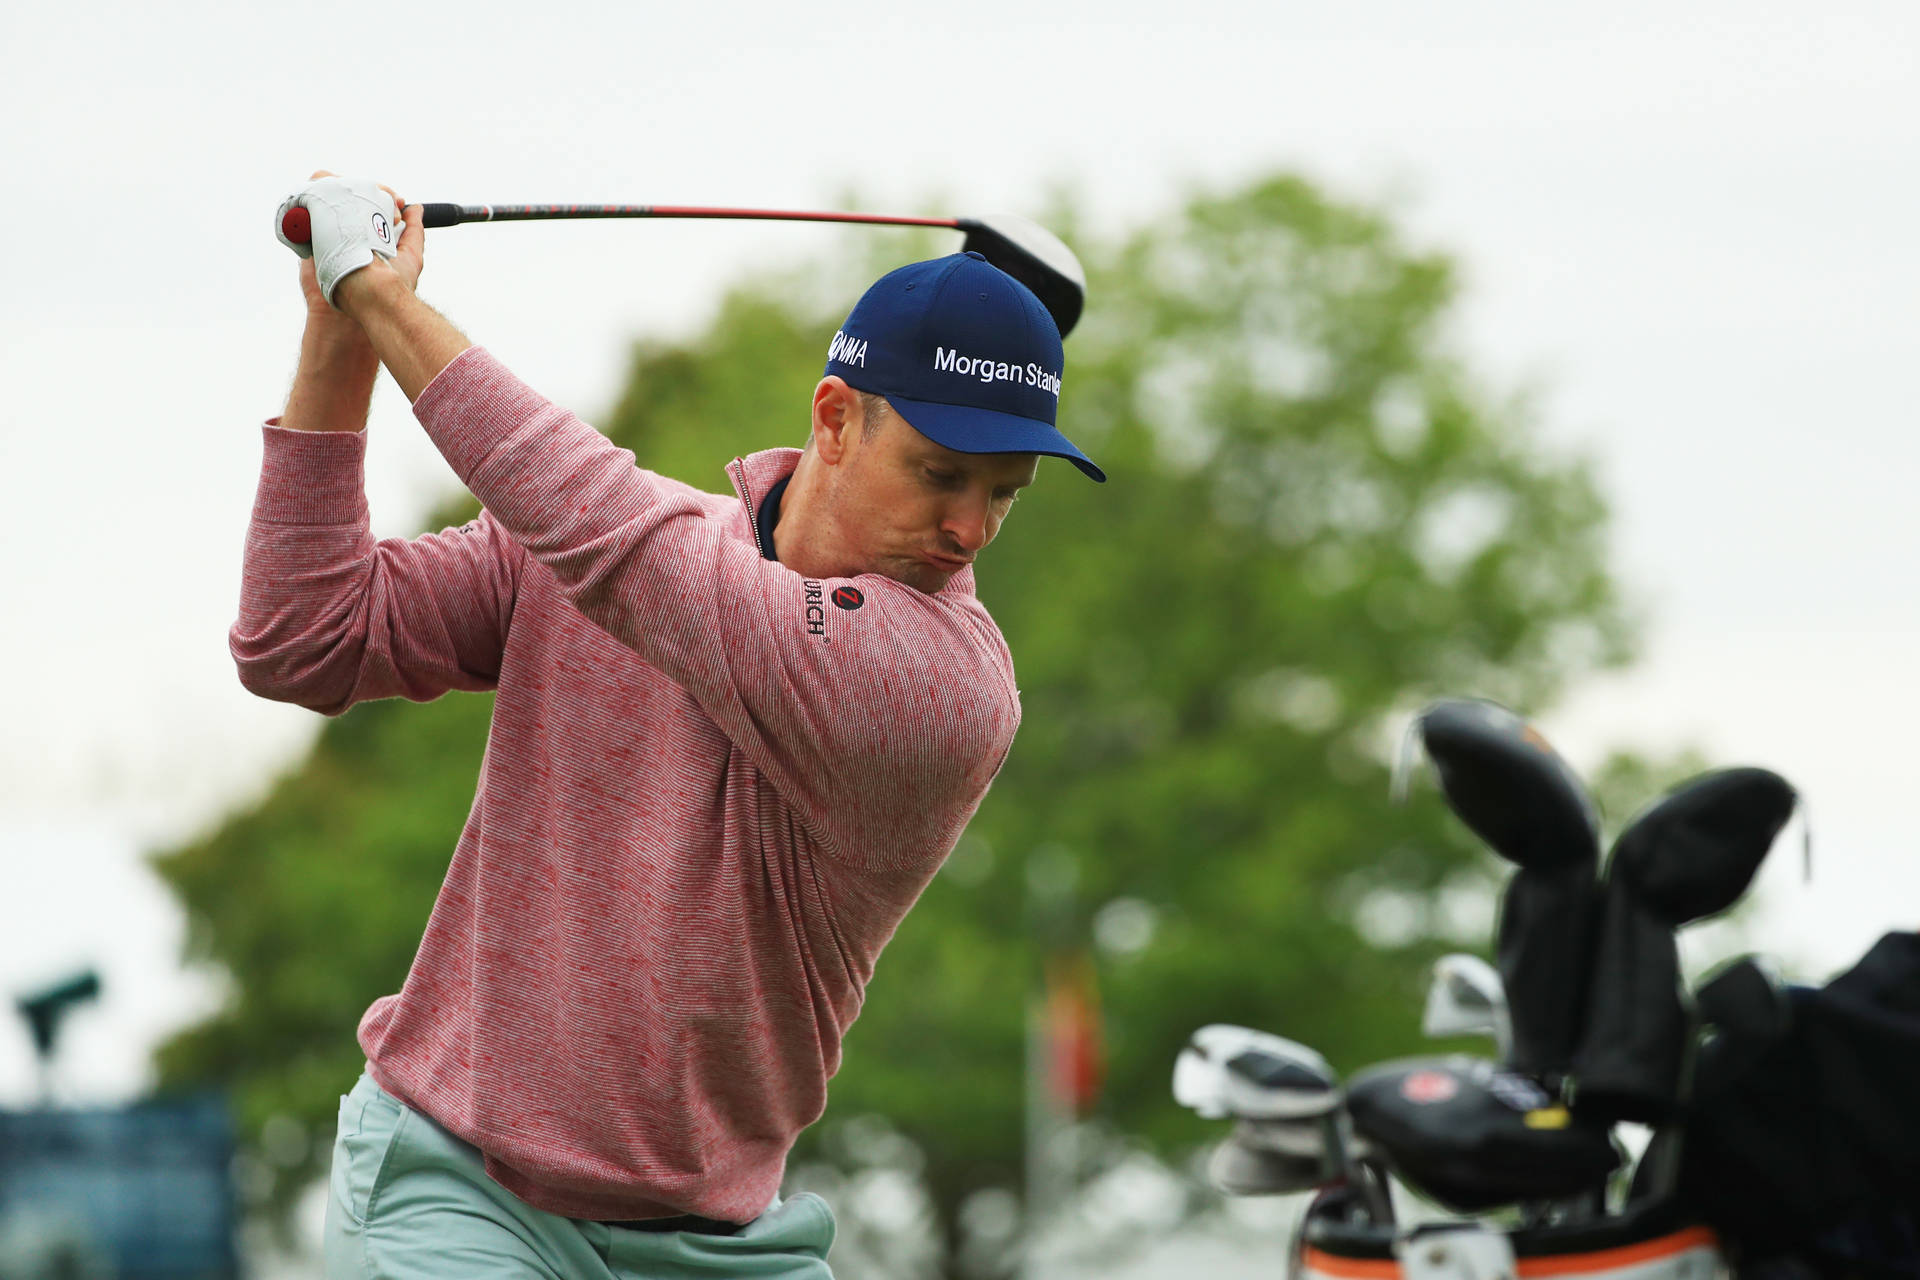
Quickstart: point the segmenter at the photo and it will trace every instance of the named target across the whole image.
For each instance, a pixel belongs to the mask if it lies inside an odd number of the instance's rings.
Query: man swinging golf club
[[[312,223],[302,355],[284,417],[269,425],[231,649],[249,690],[332,714],[371,697],[433,698],[451,689],[498,690],[479,790],[405,985],[369,1008],[358,1029],[369,1067],[341,1106],[325,1239],[329,1276],[826,1276],[833,1217],[815,1196],[777,1196],[793,1140],[818,1117],[878,954],[958,838],[1007,754],[1020,714],[1009,651],[973,589],[973,565],[1046,454],[1105,478],[1054,426],[1063,357],[1056,325],[1027,289],[975,255],[956,255],[895,270],[866,291],[835,338],[811,401],[808,443],[733,461],[730,494],[708,494],[641,469],[632,455],[525,385],[415,296],[425,240],[416,211],[374,184],[319,176],[291,201]],[[361,478],[368,396],[382,364],[484,512],[466,526],[406,541],[371,538]]]

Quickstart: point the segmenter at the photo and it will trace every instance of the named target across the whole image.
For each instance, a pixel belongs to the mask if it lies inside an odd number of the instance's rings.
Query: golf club
[[[1596,910],[1595,875],[1598,863],[1599,813],[1581,780],[1525,719],[1499,704],[1477,699],[1448,699],[1430,705],[1419,716],[1414,730],[1437,774],[1448,807],[1494,852],[1518,868],[1502,895],[1495,956],[1509,1011],[1510,1046],[1502,1059],[1514,1069],[1548,1082],[1564,1076],[1579,1037]]]
[[[1311,1048],[1272,1034],[1222,1023],[1199,1028],[1176,1060],[1172,1091],[1178,1102],[1209,1118],[1231,1117],[1244,1123],[1224,1150],[1216,1153],[1211,1171],[1218,1185],[1234,1194],[1302,1190],[1338,1182],[1353,1187],[1370,1222],[1392,1223],[1393,1211],[1386,1185],[1356,1150],[1338,1078],[1324,1058]],[[1310,1171],[1315,1128],[1321,1155]]]
[[[1776,773],[1754,767],[1704,773],[1676,788],[1632,820],[1614,842],[1587,994],[1585,1024],[1572,1066],[1579,1085],[1577,1107],[1590,1115],[1657,1125],[1668,1122],[1684,1100],[1684,1076],[1694,1034],[1691,1012],[1682,996],[1676,930],[1727,910],[1745,892],[1797,802],[1796,791]]]
[[[1030,289],[1052,315],[1063,338],[1072,330],[1084,310],[1085,274],[1076,256],[1061,240],[1039,225],[1014,215],[951,218],[836,212],[774,210],[695,206],[581,204],[508,205],[466,205],[437,202],[422,204],[422,224],[429,230],[472,222],[635,218],[814,222],[947,228],[964,232],[962,251],[975,251]],[[280,229],[290,242],[305,244],[312,236],[308,211],[296,206],[287,210]]]
[[[1512,1047],[1512,1034],[1504,987],[1498,971],[1486,961],[1470,954],[1456,953],[1443,956],[1435,962],[1422,1020],[1422,1033],[1433,1038],[1467,1035],[1488,1035],[1494,1039],[1501,1062],[1509,1059]]]

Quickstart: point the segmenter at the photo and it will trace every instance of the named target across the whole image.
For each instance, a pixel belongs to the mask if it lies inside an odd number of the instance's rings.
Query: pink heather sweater
[[[932,596],[876,575],[814,582],[760,555],[752,516],[758,501],[797,464],[797,450],[770,450],[731,464],[735,495],[711,495],[636,467],[633,455],[528,388],[477,347],[439,374],[414,406],[418,419],[486,511],[466,526],[406,541],[372,539],[362,489],[364,435],[265,429],[265,456],[230,647],[249,690],[333,715],[373,697],[435,698],[450,689],[499,690],[476,797],[405,985],[367,1011],[358,1034],[378,1084],[483,1151],[490,1176],[529,1204],[574,1218],[632,1218],[684,1213],[745,1222],[773,1198],[795,1136],[818,1117],[880,951],[956,842],[1006,755],[1020,716],[1009,652],[964,570]]]

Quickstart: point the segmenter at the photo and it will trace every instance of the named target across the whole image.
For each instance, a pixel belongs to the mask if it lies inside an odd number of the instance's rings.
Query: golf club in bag
[[[1498,932],[1502,961],[1526,955],[1565,981],[1557,1010],[1521,968],[1491,973],[1458,956],[1438,964],[1429,1007],[1449,1033],[1490,1032],[1503,1001],[1511,1014],[1514,1047],[1497,1061],[1458,1056],[1389,1063],[1353,1074],[1342,1102],[1357,1160],[1458,1216],[1410,1227],[1364,1208],[1324,1159],[1292,1252],[1293,1275],[1313,1278],[1578,1276],[1622,1280],[1704,1280],[1733,1271],[1744,1280],[1920,1276],[1920,1094],[1910,1084],[1920,1053],[1920,937],[1890,934],[1853,970],[1822,989],[1789,988],[1756,957],[1722,966],[1690,994],[1682,988],[1673,936],[1681,925],[1725,911],[1743,895],[1797,802],[1790,786],[1764,769],[1719,770],[1687,782],[1638,815],[1614,843],[1604,885],[1595,881],[1599,825],[1584,789],[1533,730],[1506,709],[1454,700],[1428,709],[1417,724],[1453,812],[1533,884],[1558,876],[1547,892],[1528,888],[1518,924],[1510,888]],[[1315,1169],[1306,1159],[1265,1180],[1215,1154],[1214,1183],[1235,1195],[1300,1190]],[[1654,1136],[1629,1174],[1612,1125],[1627,1115],[1653,1121]],[[1215,1088],[1204,1111],[1240,1122],[1228,1145],[1257,1149],[1248,1106]],[[1519,999],[1507,987],[1510,972],[1523,977]]]
[[[1505,994],[1512,1043],[1505,1064],[1554,1088],[1570,1067],[1580,1025],[1591,937],[1597,913],[1595,882],[1599,849],[1599,815],[1583,784],[1540,734],[1514,712],[1489,701],[1459,699],[1434,703],[1416,718],[1414,733],[1430,759],[1449,807],[1495,854],[1517,866],[1501,901],[1495,959]]]

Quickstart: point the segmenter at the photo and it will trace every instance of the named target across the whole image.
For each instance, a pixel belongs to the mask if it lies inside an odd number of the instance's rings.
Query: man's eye
[[[927,467],[925,474],[931,483],[941,486],[950,486],[959,480],[959,476],[955,473]]]

